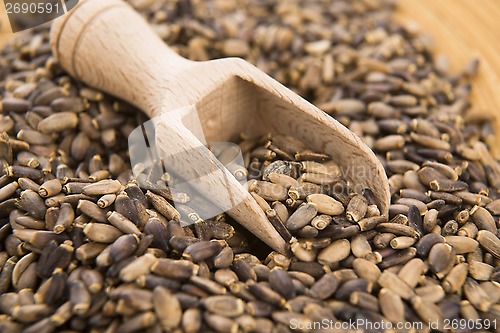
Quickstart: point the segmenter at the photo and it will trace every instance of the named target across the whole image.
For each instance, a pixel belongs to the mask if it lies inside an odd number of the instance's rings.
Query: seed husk
[[[332,265],[348,257],[351,252],[351,246],[349,241],[345,239],[341,239],[331,243],[331,244],[319,252],[318,257],[318,262],[322,264],[328,265]]]
[[[478,233],[477,238],[476,238],[480,245],[487,251],[492,254],[495,258],[499,259],[500,257],[500,240],[491,232],[487,230],[480,230]]]
[[[44,119],[39,123],[37,128],[40,132],[49,134],[56,132],[61,132],[66,130],[75,128],[78,124],[78,117],[75,113],[71,112],[60,112],[55,114],[51,115]]]
[[[313,218],[317,215],[318,211],[316,205],[312,203],[308,203],[301,206],[290,216],[286,222],[286,226],[289,230],[294,231],[299,229],[305,226],[310,223]]]
[[[138,277],[149,273],[152,268],[159,260],[154,255],[146,253],[140,257],[136,258],[130,263],[126,266],[122,268],[119,274],[121,280],[128,282],[136,280]]]
[[[84,227],[84,232],[88,239],[95,242],[102,243],[112,243],[122,235],[122,232],[118,229],[111,225],[100,223],[89,223]]]
[[[279,268],[275,268],[271,270],[268,280],[270,285],[273,290],[275,290],[287,299],[291,299],[295,297],[296,291],[292,279],[289,275],[287,271]]]
[[[106,211],[100,208],[94,202],[87,200],[79,200],[77,207],[81,212],[100,223],[104,223],[107,221],[106,218]]]
[[[405,281],[400,278],[395,274],[385,270],[381,274],[378,279],[378,283],[383,287],[388,289],[392,291],[398,295],[402,298],[406,300],[411,299],[415,295],[414,291]]]
[[[365,215],[368,207],[368,205],[367,201],[365,197],[361,195],[355,195],[349,202],[346,209],[346,215],[348,220],[353,222],[357,222],[361,220]]]
[[[120,182],[116,180],[102,180],[97,182],[88,184],[82,188],[82,193],[91,196],[95,196],[115,193],[119,191],[122,186]]]
[[[115,211],[107,213],[107,219],[111,224],[122,232],[128,234],[133,234],[138,236],[142,235],[140,231],[134,223],[119,213]]]
[[[164,216],[169,220],[174,220],[179,221],[181,216],[180,215],[180,214],[167,200],[160,196],[155,194],[150,191],[146,192],[146,196],[148,200],[158,212]]]
[[[444,277],[451,269],[454,265],[455,261],[455,251],[453,247],[445,243],[436,243],[431,249],[429,253],[428,262],[430,270],[436,274],[440,278]]]
[[[158,287],[154,289],[153,296],[154,310],[156,315],[159,319],[160,324],[162,328],[167,331],[173,330],[175,328],[179,325],[182,319],[182,310],[181,305],[177,297],[173,294],[167,289],[163,287]]]
[[[187,333],[195,333],[200,331],[202,323],[202,318],[201,311],[197,308],[189,308],[184,311],[182,318],[182,329]]]
[[[185,249],[183,253],[183,257],[190,260],[194,262],[201,262],[213,257],[219,253],[222,249],[222,244],[216,241],[202,241],[190,245]]]
[[[70,229],[70,227],[74,221],[75,217],[74,211],[72,206],[68,203],[62,203],[60,207],[58,217],[53,229],[55,233],[59,234],[65,231]]]
[[[307,202],[315,204],[319,213],[329,215],[339,215],[344,212],[344,208],[342,203],[327,195],[318,193],[316,194],[311,194],[306,197]]]
[[[470,213],[470,217],[471,215],[473,221],[477,226],[479,230],[486,230],[491,232],[492,233],[496,233],[496,225],[494,219],[490,213],[489,212],[489,211],[482,207],[478,206],[474,206],[471,210]]]
[[[481,287],[476,281],[471,278],[467,278],[463,286],[463,290],[464,294],[467,299],[477,310],[482,311],[488,311],[491,306],[492,305],[488,295]]]
[[[405,310],[403,302],[400,296],[396,293],[391,290],[386,288],[382,288],[379,293],[379,304],[381,313],[391,322],[396,323],[403,322],[405,317]]]
[[[185,260],[175,260],[164,258],[159,258],[156,262],[152,264],[151,269],[152,272],[158,275],[166,278],[177,279],[186,279],[192,276],[195,271],[195,267],[192,262]]]

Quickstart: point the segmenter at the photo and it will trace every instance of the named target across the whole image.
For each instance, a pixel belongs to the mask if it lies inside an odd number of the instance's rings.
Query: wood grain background
[[[500,31],[500,0],[480,0],[476,1],[468,0],[400,0],[395,19],[402,21],[410,20],[418,23],[422,30],[432,35],[435,42],[436,54],[443,54],[447,56],[452,69],[457,70],[474,57],[480,58],[480,71],[478,76],[474,81],[474,88],[472,96],[474,106],[482,111],[497,115],[495,122],[498,135],[496,141],[500,149],[500,44],[498,35]],[[0,0],[0,46],[13,36],[8,23],[3,0]]]
[[[436,54],[445,54],[449,60],[452,69],[458,70],[472,58],[477,57],[480,61],[479,74],[473,81],[472,101],[474,106],[483,112],[493,113],[496,117],[495,126],[497,132],[495,150],[500,153],[500,40],[499,36],[500,30],[500,0],[480,0],[476,1],[464,0],[400,0],[397,13],[397,19],[403,21],[412,20],[418,23],[424,31],[433,36],[436,50]]]

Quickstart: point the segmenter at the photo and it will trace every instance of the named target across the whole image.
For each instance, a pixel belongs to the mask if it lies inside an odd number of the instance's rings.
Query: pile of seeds
[[[430,40],[409,27],[391,23],[392,4],[384,1],[308,1],[307,9],[300,1],[173,1],[129,0],[145,16],[160,36],[184,56],[197,60],[231,56],[242,56],[325,110],[360,136],[378,154],[390,178],[392,201],[388,217],[379,217],[368,189],[362,194],[350,193],[332,161],[298,158],[279,145],[280,135],[267,137],[256,146],[248,148],[250,189],[280,233],[291,240],[292,258],[273,252],[223,215],[182,228],[182,215],[172,205],[172,194],[167,190],[143,191],[132,177],[125,141],[132,130],[147,119],[132,107],[72,80],[58,66],[50,53],[47,27],[38,28],[19,37],[0,52],[0,85],[2,114],[0,118],[0,160],[5,173],[0,179],[0,332],[9,332],[233,332],[287,332],[294,328],[303,332],[326,319],[333,323],[350,322],[423,323],[425,332],[429,322],[443,324],[444,319],[467,319],[453,331],[469,333],[473,321],[482,323],[484,332],[493,330],[500,320],[500,287],[498,221],[500,214],[500,165],[487,149],[493,138],[491,119],[473,108],[467,100],[472,87],[467,80],[476,72],[477,61],[467,65],[461,73],[449,74],[440,58],[433,58]],[[286,189],[275,192],[266,190],[275,185]]]

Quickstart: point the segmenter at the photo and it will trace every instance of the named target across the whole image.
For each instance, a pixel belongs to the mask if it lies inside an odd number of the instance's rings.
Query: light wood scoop
[[[382,214],[387,214],[389,203],[389,188],[384,169],[374,154],[358,137],[332,118],[252,65],[239,58],[231,58],[202,62],[195,62],[183,58],[170,49],[150,28],[146,21],[127,4],[119,0],[84,0],[69,13],[53,23],[51,34],[51,42],[54,53],[62,67],[74,77],[88,84],[125,100],[136,106],[152,118],[186,107],[196,107],[206,140],[210,142],[235,141],[241,132],[258,135],[270,132],[295,136],[314,149],[331,155],[341,168],[347,180],[359,191],[364,188],[371,188],[377,199]],[[255,201],[227,170],[214,165],[214,171],[200,186],[206,199],[213,198],[213,194],[228,192],[243,196],[244,200],[226,213],[275,250],[286,253],[288,246],[273,227]],[[157,146],[179,147],[179,151],[189,151],[203,144],[196,136],[185,128],[181,120],[167,114],[169,120],[157,134]],[[208,162],[205,154],[189,154],[183,162],[191,176],[196,176],[196,166]]]

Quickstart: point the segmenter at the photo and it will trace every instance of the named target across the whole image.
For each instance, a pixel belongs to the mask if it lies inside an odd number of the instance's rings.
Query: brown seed
[[[487,230],[480,230],[476,239],[483,248],[490,253],[497,259],[500,259],[500,241],[497,236],[493,233]]]
[[[390,289],[386,288],[382,288],[379,293],[379,302],[380,312],[390,321],[394,323],[399,323],[404,321],[405,315],[405,308],[402,300],[400,296],[396,293]]]
[[[443,328],[443,316],[438,306],[430,302],[425,301],[420,296],[416,296],[411,300],[412,308],[416,313],[424,322],[433,323],[437,323],[438,330]]]
[[[282,220],[280,218],[276,211],[274,209],[270,209],[266,211],[265,212],[267,217],[273,226],[283,238],[285,241],[289,241],[292,237],[292,236]]]
[[[51,309],[48,305],[44,304],[33,304],[29,305],[16,306],[12,310],[12,318],[20,322],[27,323],[32,323],[40,320],[50,314]]]
[[[274,172],[273,172],[268,175],[269,182],[270,181],[275,184],[285,188],[288,190],[289,188],[293,186],[297,186],[298,184],[297,180],[285,174],[278,173]]]
[[[405,139],[404,136],[400,135],[390,135],[383,137],[376,140],[373,147],[376,151],[380,151],[384,152],[392,150],[399,149],[403,147],[405,143]]]
[[[327,226],[331,224],[332,220],[332,217],[328,215],[318,215],[311,221],[311,225],[315,228],[319,230],[324,230]]]
[[[422,286],[420,287],[415,289],[416,295],[421,298],[424,302],[429,303],[435,303],[433,304],[440,302],[445,296],[445,292],[441,286],[437,284],[433,285],[429,285]]]
[[[134,223],[119,213],[115,211],[107,213],[107,220],[115,227],[122,232],[126,234],[133,234],[138,236],[142,235],[140,231]]]
[[[125,267],[121,269],[120,274],[119,272],[120,279],[126,282],[130,282],[136,280],[140,276],[147,274],[152,270],[154,266],[159,260],[153,255],[147,253],[135,259]]]
[[[318,262],[325,265],[333,265],[338,262],[348,257],[351,252],[351,246],[349,241],[345,239],[341,239],[333,242],[328,246],[319,252],[318,257]]]
[[[467,278],[464,284],[463,289],[464,294],[467,299],[477,310],[482,311],[488,311],[492,305],[488,295],[481,287],[476,281],[471,278]]]
[[[92,301],[92,297],[90,293],[87,289],[82,281],[77,280],[73,281],[70,290],[70,300],[72,305],[72,309],[73,313],[79,315],[83,315],[87,313],[90,307]]]
[[[10,183],[4,186],[0,189],[0,201],[4,201],[4,200],[8,199],[14,195],[19,186],[18,182],[13,181],[15,182],[10,182]]]
[[[252,180],[249,184],[248,188],[250,192],[254,192],[266,200],[273,201],[283,201],[287,199],[288,193],[286,188],[280,185],[264,181]]]
[[[393,238],[390,242],[390,246],[394,249],[405,249],[411,246],[415,243],[415,239],[413,237],[403,236]]]
[[[58,216],[54,226],[53,230],[56,234],[60,234],[66,230],[69,230],[70,227],[74,221],[75,217],[73,207],[68,203],[62,203],[60,207]]]
[[[427,271],[427,266],[422,260],[418,258],[414,258],[406,263],[400,270],[397,274],[399,278],[405,281],[410,287],[415,288],[419,281],[421,275]]]
[[[442,285],[443,288],[446,293],[459,293],[462,289],[463,284],[464,284],[467,277],[468,271],[468,263],[460,263],[453,267],[443,280]]]
[[[210,294],[219,295],[223,295],[227,293],[227,289],[226,288],[211,280],[207,278],[205,278],[198,276],[191,276],[190,281],[194,285]]]
[[[478,281],[485,281],[489,280],[493,272],[493,266],[489,265],[489,264],[477,261],[471,261],[469,264],[469,273],[471,277]]]
[[[496,234],[497,230],[494,218],[492,216],[489,211],[482,207],[478,206],[474,206],[470,211],[470,217],[471,215],[473,221],[477,226],[479,230],[486,230],[491,232]]]
[[[261,283],[257,283],[252,280],[247,280],[247,286],[248,290],[256,297],[264,302],[278,307],[282,307],[285,305],[286,301],[282,296],[270,288]]]
[[[478,245],[478,242],[472,238],[459,236],[446,236],[445,239],[446,243],[450,244],[454,249],[456,254],[462,254],[466,253],[473,252],[477,249]]]
[[[287,299],[291,299],[295,297],[296,291],[292,279],[289,275],[287,271],[279,268],[275,268],[271,270],[268,280],[270,284],[271,288],[279,293]]]
[[[368,204],[366,198],[363,197],[365,196],[359,195],[355,195],[349,202],[346,209],[346,215],[348,220],[353,222],[357,222],[361,220],[365,215],[367,210]]]
[[[229,247],[224,247],[219,254],[215,256],[213,260],[214,262],[214,266],[217,268],[229,268],[234,258],[234,254],[232,249]]]
[[[313,218],[317,215],[317,205],[310,203],[301,206],[290,216],[286,222],[286,227],[290,230],[294,231],[299,229],[305,226],[310,223]]]
[[[205,308],[212,313],[226,317],[236,317],[242,315],[244,311],[244,304],[242,300],[232,296],[221,295],[223,296],[211,296],[203,299],[202,303]]]
[[[309,291],[311,296],[317,299],[324,300],[328,298],[335,293],[340,284],[338,278],[332,273],[327,273],[316,282],[312,285]]]
[[[378,283],[383,287],[387,288],[391,290],[402,298],[406,300],[411,299],[415,294],[413,289],[403,280],[397,276],[397,275],[386,270],[380,275],[378,279]]]
[[[32,180],[28,178],[20,177],[18,180],[19,187],[24,190],[31,190],[35,192],[38,192],[40,185],[36,183]]]
[[[445,243],[436,243],[431,249],[429,253],[428,262],[430,270],[434,273],[441,279],[449,272],[454,265],[455,261],[455,251],[452,246]]]
[[[53,196],[61,192],[62,188],[62,185],[59,179],[54,179],[45,182],[41,185],[38,191],[39,195],[44,198],[48,197]]]
[[[339,215],[344,212],[344,208],[342,203],[329,196],[324,194],[317,193],[315,194],[311,194],[306,197],[307,202],[315,204],[319,213],[329,215]]]
[[[156,274],[163,277],[167,278],[178,279],[185,279],[189,278],[196,273],[196,269],[193,263],[189,261],[185,260],[176,260],[163,258],[159,258],[151,267],[151,271]]]
[[[205,312],[203,316],[204,320],[208,325],[210,327],[217,332],[224,333],[222,332],[235,333],[238,331],[238,323],[233,320],[220,315],[212,314]]]
[[[87,200],[79,200],[77,207],[81,212],[90,217],[98,222],[104,223],[107,221],[106,216],[106,211],[98,207],[94,202]]]
[[[130,256],[134,253],[137,248],[139,241],[138,236],[133,234],[127,234],[121,236],[115,241],[113,243],[110,247],[109,251],[109,255],[113,262],[119,262],[124,259]]]
[[[190,245],[185,249],[183,253],[183,257],[190,260],[194,262],[199,262],[204,261],[213,257],[219,253],[222,249],[222,244],[216,241],[202,241]]]
[[[146,192],[146,196],[148,200],[158,212],[164,216],[169,220],[174,220],[179,221],[181,216],[180,215],[180,214],[167,200],[160,196],[155,194],[150,191]]]
[[[189,308],[184,311],[182,318],[182,323],[181,325],[184,332],[189,333],[196,333],[200,331],[201,330],[202,322],[202,316],[201,311],[197,308]]]
[[[424,235],[416,244],[417,254],[421,257],[427,257],[429,253],[429,252],[434,245],[438,243],[444,243],[446,239],[442,236],[438,234],[432,233]]]
[[[423,230],[428,233],[432,231],[433,230],[437,223],[438,214],[438,210],[434,209],[430,209],[425,213],[423,221]]]
[[[372,217],[367,217],[363,218],[357,222],[357,224],[360,228],[361,231],[366,231],[374,229],[375,227],[381,223],[387,222],[387,217],[385,216],[370,216]]]
[[[391,233],[398,236],[405,236],[412,237],[418,239],[420,235],[419,234],[416,230],[409,226],[401,224],[393,223],[380,223],[376,226],[376,230],[380,231],[381,232]]]
[[[129,333],[141,331],[155,325],[157,321],[157,318],[153,312],[148,311],[128,318],[116,329],[116,333]]]
[[[118,180],[113,180],[105,179],[94,183],[88,184],[82,188],[82,193],[91,196],[95,196],[116,193],[121,189],[121,184]]]
[[[350,294],[349,301],[352,304],[364,309],[371,311],[378,312],[380,311],[378,301],[379,303],[378,298],[371,294],[366,292],[356,291]]]
[[[75,113],[71,112],[60,112],[49,116],[41,121],[40,122],[37,129],[41,132],[46,134],[55,133],[61,132],[66,130],[75,128],[78,124],[78,117]]]
[[[353,267],[357,275],[361,278],[363,278],[372,282],[376,282],[378,279],[381,273],[380,269],[373,263],[365,259],[361,258],[356,258],[353,262]]]
[[[450,143],[442,140],[425,135],[419,134],[413,132],[411,133],[410,134],[410,138],[416,143],[422,146],[434,149],[438,149],[448,151],[450,151],[451,148]]]
[[[467,189],[468,188],[468,184],[462,181],[457,180],[441,179],[435,179],[430,182],[429,185],[432,190],[439,191],[449,192],[462,191]]]
[[[85,234],[89,240],[100,243],[112,243],[122,235],[122,232],[114,226],[101,223],[90,223],[85,226],[84,231]]]
[[[362,234],[353,237],[350,242],[351,242],[351,251],[353,255],[357,258],[365,258],[366,255],[372,251],[371,247],[366,237]]]
[[[257,278],[255,272],[248,262],[244,259],[236,259],[233,263],[232,268],[238,276],[239,277],[241,281],[245,282],[248,280],[256,280]]]

